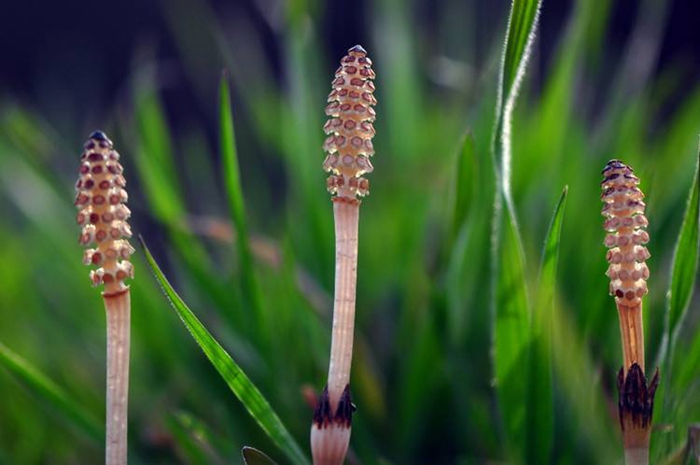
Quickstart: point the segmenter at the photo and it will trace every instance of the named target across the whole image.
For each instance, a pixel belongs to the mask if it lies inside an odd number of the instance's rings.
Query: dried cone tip
[[[94,131],[84,145],[79,172],[79,178],[76,185],[77,194],[75,204],[79,210],[76,221],[83,228],[78,242],[86,246],[93,245],[97,247],[85,250],[83,264],[100,266],[95,270],[91,271],[90,276],[94,286],[105,284],[105,296],[125,290],[124,280],[133,277],[133,268],[129,259],[134,250],[127,240],[132,234],[127,221],[131,212],[125,205],[128,198],[125,188],[126,181],[122,175],[123,169],[119,162],[119,155],[113,148],[113,144],[102,131]]]
[[[369,181],[361,176],[374,170],[370,158],[374,153],[372,139],[376,133],[372,123],[376,117],[375,108],[376,100],[373,94],[375,89],[373,81],[375,74],[371,67],[373,62],[367,57],[367,53],[361,46],[357,45],[348,50],[348,54],[341,60],[341,65],[336,71],[332,85],[333,89],[328,97],[328,104],[325,111],[330,118],[324,126],[327,136],[323,146],[327,155],[323,165],[325,170],[332,173],[327,182],[328,191],[335,195],[335,199],[355,201],[357,194],[361,197],[369,194]]]

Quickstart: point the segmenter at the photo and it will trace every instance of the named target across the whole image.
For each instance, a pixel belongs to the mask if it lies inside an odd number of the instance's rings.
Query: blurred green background
[[[83,464],[103,461],[101,423],[104,416],[105,344],[104,313],[99,291],[91,288],[77,237],[73,191],[83,141],[94,128],[105,129],[123,158],[134,232],[142,235],[180,295],[262,391],[305,451],[313,411],[306,399],[324,386],[328,361],[333,285],[333,217],[322,169],[323,109],[334,69],[347,48],[361,42],[374,62],[378,99],[372,193],[363,203],[360,228],[357,322],[352,388],[358,409],[353,428],[353,464],[467,464],[528,462],[511,436],[494,389],[490,247],[495,183],[491,155],[499,66],[510,6],[508,2],[379,0],[371,2],[165,0],[139,3],[11,6],[0,39],[6,49],[0,94],[0,348],[14,352],[55,384],[55,391],[42,380],[33,383],[0,363],[0,464]],[[622,463],[615,382],[621,359],[617,314],[607,291],[599,183],[606,160],[619,157],[635,168],[647,197],[652,275],[645,305],[648,367],[653,366],[661,351],[672,260],[695,167],[700,129],[700,41],[693,2],[583,0],[566,2],[543,2],[541,26],[513,120],[512,190],[525,253],[527,290],[535,295],[542,246],[552,214],[565,184],[569,188],[559,252],[551,344],[553,421],[528,419],[529,434],[549,437],[545,463]],[[233,396],[167,304],[139,249],[134,257],[130,415],[130,464],[237,464],[242,445],[253,445],[284,464],[284,458]],[[688,424],[700,420],[700,321],[696,298],[679,326],[657,400],[652,451],[656,463],[664,463],[683,446]],[[228,68],[253,271],[243,265],[231,223],[218,141],[218,89],[222,68]]]

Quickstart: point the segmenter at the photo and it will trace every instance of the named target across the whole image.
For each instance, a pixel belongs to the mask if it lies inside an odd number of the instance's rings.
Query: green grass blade
[[[499,80],[496,113],[496,122],[492,139],[492,153],[496,171],[497,189],[495,199],[493,226],[493,259],[492,280],[494,292],[494,367],[497,397],[503,418],[508,446],[512,457],[517,460],[524,457],[525,443],[526,399],[531,339],[531,327],[524,251],[510,190],[511,140],[511,126],[513,110],[534,39],[541,0],[513,0],[503,51]]]
[[[239,170],[229,85],[227,72],[223,72],[219,92],[219,139],[224,171],[224,180],[232,220],[236,229],[237,245],[240,263],[240,272],[243,294],[247,304],[260,316],[262,311],[258,284],[256,278],[250,246],[248,229],[246,220],[245,205]]]
[[[688,347],[683,349],[683,356],[676,359],[676,374],[673,381],[673,388],[687,389],[690,384],[697,381],[698,373],[698,366],[700,366],[700,333],[696,332]],[[664,416],[671,416],[674,412],[669,412],[663,411]]]
[[[142,244],[148,263],[172,306],[192,336],[235,395],[243,404],[250,414],[276,445],[285,453],[292,463],[299,465],[309,465],[308,460],[270,405],[248,377],[191,311],[174,290],[162,272],[142,239]]]
[[[502,185],[505,192],[509,191],[510,176],[511,144],[510,138],[512,113],[534,40],[541,0],[513,0],[503,51],[498,91],[498,98],[496,112],[496,123],[493,140],[493,145],[496,163],[500,168],[500,174],[502,178]]]
[[[262,452],[254,448],[248,446],[242,447],[241,453],[246,464],[247,465],[276,465],[275,462]]]
[[[691,378],[697,374],[697,364],[689,365],[700,359],[700,338],[696,338],[680,360],[675,355],[676,344],[690,304],[696,280],[700,250],[700,149],[695,171],[680,232],[677,240],[672,263],[670,280],[666,303],[665,327],[657,362],[665,376],[666,382],[661,385],[659,397],[663,398],[662,408],[659,414],[664,420],[673,420],[677,413],[672,404],[673,397],[677,395],[671,387],[676,386],[685,386]],[[678,376],[674,373],[678,367]]]
[[[450,237],[455,238],[464,224],[469,212],[472,201],[478,191],[479,181],[477,176],[478,170],[474,135],[469,131],[464,138],[456,163],[455,177],[454,178],[453,208],[451,220]]]
[[[98,420],[82,407],[79,402],[74,401],[66,392],[39,370],[0,342],[0,364],[4,366],[31,389],[37,395],[57,411],[73,425],[97,443],[101,443],[104,439],[104,429]]]
[[[219,140],[224,169],[224,179],[232,218],[237,231],[242,262],[245,256],[248,266],[250,266],[250,250],[248,244],[248,231],[245,216],[244,199],[241,184],[237,153],[228,79],[228,73],[223,71],[219,91]]]
[[[565,187],[557,204],[544,242],[537,294],[537,299],[533,314],[533,329],[528,392],[528,406],[526,431],[527,436],[525,453],[526,463],[549,464],[554,440],[554,409],[552,369],[552,326],[553,326],[557,268],[561,233],[568,189]]]
[[[671,353],[689,306],[693,292],[698,266],[698,257],[700,250],[699,234],[700,224],[700,152],[699,152],[692,186],[690,192],[682,226],[677,242],[674,254],[668,298],[667,312],[668,324],[666,337],[670,337]]]
[[[534,36],[534,32],[541,2],[536,0],[513,0],[504,52],[501,79],[501,85],[505,92],[504,97],[509,98],[512,93],[517,92],[517,87],[527,61]]]
[[[162,222],[171,226],[181,221],[186,210],[178,179],[171,136],[163,107],[158,95],[150,82],[138,86],[135,98],[135,127],[138,138],[137,153],[133,156],[140,176],[141,176],[152,213]]]
[[[499,241],[497,255],[497,269],[493,270],[495,282],[494,359],[494,368],[497,397],[502,415],[508,444],[514,457],[521,456],[524,448],[526,411],[525,399],[527,394],[527,374],[531,332],[530,312],[527,288],[524,254],[517,227],[507,202],[502,202],[506,209],[505,215],[496,215],[501,224],[494,227],[503,234],[494,240]]]

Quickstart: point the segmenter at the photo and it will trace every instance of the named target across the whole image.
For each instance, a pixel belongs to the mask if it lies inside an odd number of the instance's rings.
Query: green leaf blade
[[[525,455],[526,463],[549,463],[554,442],[554,405],[552,343],[552,332],[555,310],[556,277],[562,227],[568,190],[566,186],[558,201],[545,239],[540,270],[536,304],[533,313],[533,331],[528,391],[527,434]]]
[[[521,77],[528,60],[538,17],[541,1],[527,0],[513,0],[504,55],[502,79],[501,85],[505,92],[504,95],[507,99],[516,92],[519,85],[518,81]]]
[[[468,132],[464,137],[457,159],[454,182],[453,205],[450,236],[452,238],[456,237],[464,224],[469,213],[472,204],[478,191],[479,181],[477,174],[478,170],[476,153],[475,140],[472,132]]]
[[[700,249],[699,235],[700,225],[700,153],[699,153],[692,185],[680,233],[677,242],[674,254],[668,298],[668,334],[671,338],[671,344],[674,344],[686,313],[692,296],[698,268],[698,257]]]
[[[260,319],[262,314],[262,304],[251,253],[248,229],[245,210],[245,204],[238,161],[238,156],[235,139],[235,134],[228,76],[227,72],[223,71],[219,91],[219,136],[224,172],[224,179],[230,212],[236,231],[237,247],[240,263],[240,271],[242,290],[247,305],[251,307]],[[258,321],[258,326],[262,329],[262,321]]]
[[[186,208],[178,180],[171,134],[169,129],[165,111],[153,84],[150,81],[139,86],[134,100],[135,112],[135,132],[137,136],[137,150],[134,158],[138,173],[142,180],[145,187],[146,196],[153,213],[159,220],[171,227],[178,224],[185,215]]]
[[[76,402],[59,386],[38,369],[0,342],[0,363],[25,384],[38,396],[45,401],[74,426],[98,444],[104,441],[104,428],[97,419]]]
[[[228,74],[223,71],[219,91],[219,135],[220,147],[224,169],[224,178],[231,216],[236,228],[242,263],[244,258],[250,267],[250,254],[248,244],[248,233],[245,215],[244,200],[240,177],[240,172],[238,164],[238,157],[235,140],[235,135],[228,79]]]
[[[522,461],[527,444],[525,429],[527,418],[527,407],[523,399],[527,399],[532,339],[531,316],[527,287],[525,256],[510,188],[510,179],[512,152],[511,129],[513,111],[534,39],[541,0],[513,0],[504,44],[499,77],[495,124],[492,139],[492,156],[495,166],[496,188],[493,223],[492,268],[494,335],[494,367],[497,397],[504,422],[507,443],[511,458]]]
[[[507,202],[503,202],[506,211],[496,219],[502,223],[498,228],[501,232],[495,277],[494,356],[494,367],[497,397],[504,421],[508,444],[514,457],[522,456],[525,445],[526,404],[522,401],[526,399],[531,337],[531,323],[524,254],[516,222],[511,209]]]
[[[296,442],[281,421],[268,402],[249,378],[198,319],[177,294],[165,277],[142,239],[141,241],[149,266],[172,306],[192,336],[232,391],[245,407],[253,418],[279,448],[285,453],[292,463],[299,465],[309,465],[308,460]]]
[[[496,112],[496,121],[492,141],[492,147],[495,163],[498,168],[502,188],[508,196],[510,191],[511,135],[512,114],[531,50],[534,41],[541,0],[513,0],[504,44],[498,90],[498,96]]]

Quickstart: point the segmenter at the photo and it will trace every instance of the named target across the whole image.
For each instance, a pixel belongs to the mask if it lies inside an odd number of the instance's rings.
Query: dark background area
[[[145,42],[153,44],[157,58],[178,67],[178,51],[164,14],[170,2],[127,0],[116,3],[75,0],[68,2],[29,1],[4,3],[0,17],[0,92],[56,117],[63,109],[113,104],[128,81],[135,50]],[[665,29],[655,72],[670,68],[682,69],[681,81],[689,86],[700,78],[700,28],[698,24],[699,7],[697,0],[669,0],[668,25]],[[330,1],[322,7],[323,26],[320,31],[332,57],[341,56],[351,42],[367,42],[368,1]],[[225,17],[242,17],[263,37],[267,61],[280,70],[280,52],[274,28],[274,17],[282,14],[280,2],[238,0],[210,2],[214,11]],[[538,45],[541,71],[538,76],[543,76],[556,49],[557,41],[571,13],[572,0],[545,2],[542,13]],[[623,51],[641,2],[637,0],[619,0],[615,4],[608,30],[605,62],[612,66]],[[493,2],[472,0],[466,2],[476,13],[477,39],[490,37],[501,24],[488,19],[500,17],[509,5],[507,1]],[[411,1],[413,15],[424,28],[416,34],[429,38],[436,34],[436,16],[441,7],[440,2]],[[192,87],[186,84],[176,86],[168,97],[169,105],[192,111],[196,108]],[[479,61],[489,52],[487,47],[480,47]],[[175,118],[183,112],[172,112]]]

